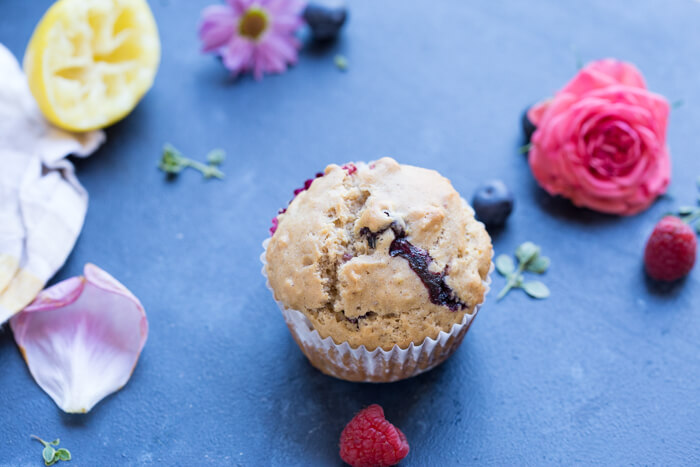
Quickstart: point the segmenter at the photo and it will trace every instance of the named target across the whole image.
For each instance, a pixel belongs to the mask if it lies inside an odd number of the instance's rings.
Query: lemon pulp
[[[46,13],[36,27],[25,53],[23,67],[28,79],[30,89],[43,113],[49,121],[62,128],[74,131],[86,131],[107,126],[127,116],[152,85],[160,59],[160,44],[156,24],[146,0],[59,0]]]

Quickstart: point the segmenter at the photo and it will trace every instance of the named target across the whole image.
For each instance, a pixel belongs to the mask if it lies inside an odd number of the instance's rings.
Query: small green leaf
[[[30,435],[31,438],[35,439],[40,442],[43,446],[47,446],[51,443],[48,443],[42,439],[35,435]]]
[[[497,257],[495,262],[496,268],[499,273],[504,276],[508,276],[510,274],[515,270],[515,266],[514,262],[510,256],[505,254],[502,254]]]
[[[521,263],[527,263],[535,259],[539,255],[540,249],[538,246],[531,242],[525,242],[518,247],[515,254],[518,259]]]
[[[348,67],[348,62],[347,58],[342,55],[339,54],[334,57],[334,63],[337,68],[342,71],[346,71]]]
[[[520,147],[518,151],[519,151],[520,154],[525,154],[529,153],[530,150],[532,145],[531,142]]]
[[[161,158],[158,165],[159,169],[170,175],[174,175],[179,174],[185,167],[190,167],[201,172],[205,178],[223,178],[224,174],[216,167],[223,161],[225,156],[224,151],[220,149],[215,149],[208,154],[209,165],[190,159],[184,156],[170,144],[165,144]]]
[[[69,461],[71,460],[71,456],[70,452],[66,449],[65,448],[61,448],[56,451],[56,457],[59,459],[63,461]]]
[[[158,167],[161,170],[169,174],[177,174],[183,170],[184,169],[184,165],[174,164],[172,164],[161,162]]]
[[[169,174],[176,174],[182,171],[186,164],[182,155],[170,144],[165,144],[159,165],[158,164],[159,169]]]
[[[219,165],[224,161],[225,157],[225,151],[217,148],[209,152],[207,156],[207,160],[209,164],[215,165]]]
[[[538,257],[529,263],[528,262],[527,269],[528,271],[540,274],[546,272],[549,267],[550,263],[550,258],[543,256],[538,256]]]
[[[224,174],[219,169],[214,166],[206,166],[200,170],[202,171],[202,172],[205,178],[218,178],[220,179],[224,177]]]
[[[53,447],[49,445],[44,448],[42,452],[42,456],[44,460],[46,465],[51,465],[54,461],[55,463],[54,456],[56,454],[56,450]]]
[[[691,214],[695,212],[696,208],[693,206],[683,206],[678,209],[679,214],[682,216]]]
[[[60,439],[58,438],[56,439],[50,443],[51,445],[58,446],[60,443]]]
[[[544,283],[537,281],[525,282],[522,287],[525,292],[531,297],[539,299],[543,299],[549,297],[550,291]]]
[[[513,287],[513,283],[509,280],[504,287],[499,293],[497,296],[497,301],[499,301],[508,294],[508,293]]]
[[[533,281],[525,282],[524,272],[528,272],[542,274],[547,271],[550,265],[550,260],[548,257],[539,255],[541,251],[540,247],[531,242],[523,242],[516,250],[515,255],[519,262],[516,268],[514,263],[510,256],[501,254],[495,259],[496,268],[500,274],[505,276],[507,280],[505,286],[500,292],[497,297],[499,301],[511,290],[515,288],[521,288],[530,296],[536,298],[545,298],[550,295],[550,291],[544,283],[537,281]]]

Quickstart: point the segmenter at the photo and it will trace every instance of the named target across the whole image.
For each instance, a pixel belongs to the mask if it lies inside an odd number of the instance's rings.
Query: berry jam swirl
[[[410,243],[404,230],[395,220],[390,226],[377,232],[373,232],[365,226],[360,230],[360,234],[366,237],[370,248],[376,248],[377,238],[387,230],[391,229],[394,233],[395,237],[390,246],[389,253],[391,257],[400,257],[408,261],[409,267],[420,279],[428,291],[430,300],[434,304],[447,307],[452,311],[457,311],[467,308],[467,304],[459,300],[455,292],[447,285],[445,278],[448,272],[447,266],[442,272],[432,272],[429,267],[433,260],[428,251],[422,249]]]

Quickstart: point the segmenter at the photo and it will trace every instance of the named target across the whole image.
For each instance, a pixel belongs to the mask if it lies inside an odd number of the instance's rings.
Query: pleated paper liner
[[[400,348],[397,344],[389,351],[380,348],[370,351],[366,349],[364,345],[354,348],[346,342],[337,345],[331,337],[322,338],[302,312],[287,308],[280,302],[275,300],[281,311],[288,327],[298,345],[313,366],[325,374],[344,380],[356,382],[392,382],[412,377],[432,369],[444,361],[457,350],[483,302],[475,306],[472,314],[466,314],[461,322],[453,325],[449,333],[441,331],[435,339],[429,337],[419,344],[412,343],[406,348]],[[266,251],[270,238],[263,242],[263,252],[260,258],[263,264],[262,273],[266,280],[266,287],[274,294],[267,278],[266,265]],[[486,290],[484,297],[489,290],[491,281],[490,275],[494,268],[493,263],[484,283]]]

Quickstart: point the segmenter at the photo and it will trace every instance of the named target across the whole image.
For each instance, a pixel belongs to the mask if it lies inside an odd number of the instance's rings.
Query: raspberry
[[[688,274],[693,267],[696,258],[697,240],[695,234],[690,226],[677,217],[666,216],[656,225],[647,242],[644,258],[647,273],[654,279],[664,281],[674,281]]]
[[[275,233],[278,227],[279,223],[278,217],[276,215],[276,217],[272,219],[272,225],[269,230],[271,237]],[[286,208],[282,209],[281,208],[278,212],[278,216],[286,212]]]
[[[278,217],[276,217],[271,220],[272,225],[269,229],[270,234],[272,237],[276,231],[278,227],[279,222],[277,218]]]
[[[342,165],[342,169],[346,170],[348,174],[349,175],[353,175],[356,171],[357,173],[357,168],[353,163],[349,163],[343,166]]]
[[[342,460],[354,467],[374,467],[393,466],[402,460],[409,453],[409,447],[405,435],[397,428],[385,419],[383,410],[381,406],[374,404],[360,411],[347,425],[341,434],[340,441],[340,455]]]
[[[303,187],[294,190],[294,196],[292,199],[302,192],[308,190],[313,182],[316,178],[324,177],[324,173],[320,172],[319,172],[317,173],[316,173],[314,178],[305,180],[304,185]]]

